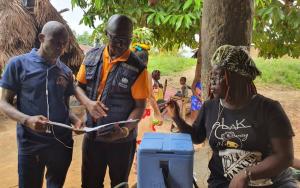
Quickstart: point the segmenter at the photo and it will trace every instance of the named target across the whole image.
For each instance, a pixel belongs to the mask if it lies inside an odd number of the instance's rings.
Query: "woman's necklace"
[[[219,99],[219,105],[218,114],[216,122],[219,122],[219,120],[224,108],[224,106],[221,99]]]
[[[222,103],[222,101],[223,100],[219,99],[218,112],[217,118],[215,123],[214,123],[209,135],[208,139],[210,142],[211,135],[215,127],[216,126],[220,124],[220,123],[219,120],[222,114],[224,107]],[[218,121],[219,123],[217,123]]]

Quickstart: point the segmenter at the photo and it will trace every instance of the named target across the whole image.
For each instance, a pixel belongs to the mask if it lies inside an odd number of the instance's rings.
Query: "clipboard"
[[[120,121],[108,123],[106,124],[100,125],[96,127],[84,127],[83,129],[79,130],[75,129],[72,127],[68,125],[61,123],[50,121],[49,120],[48,124],[57,126],[61,127],[74,131],[82,131],[87,133],[90,132],[97,131],[101,132],[105,132],[113,128],[115,124],[130,123],[136,122],[140,120],[138,119],[130,119],[128,120]]]

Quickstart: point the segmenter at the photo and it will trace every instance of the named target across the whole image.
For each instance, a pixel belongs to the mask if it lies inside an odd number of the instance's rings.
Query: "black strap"
[[[162,170],[162,174],[164,179],[164,183],[166,188],[171,188],[170,184],[168,178],[169,180],[169,174],[168,161],[160,161],[160,167]]]
[[[168,161],[160,161],[160,168],[162,169],[162,173],[164,181],[165,187],[167,188],[171,188],[171,186],[169,180],[169,174]],[[193,184],[195,188],[199,188],[196,181],[194,177],[193,178]]]

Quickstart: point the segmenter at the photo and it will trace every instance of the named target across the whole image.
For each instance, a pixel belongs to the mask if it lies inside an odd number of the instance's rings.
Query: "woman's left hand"
[[[234,176],[229,185],[229,188],[247,188],[248,186],[248,178],[245,172],[243,171],[241,171],[241,172]]]
[[[180,113],[180,109],[176,101],[174,100],[170,100],[166,105],[167,112],[170,117],[174,119],[174,118],[178,118],[180,116],[179,111]]]

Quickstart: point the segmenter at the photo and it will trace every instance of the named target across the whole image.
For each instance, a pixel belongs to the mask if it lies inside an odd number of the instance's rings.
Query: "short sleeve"
[[[269,136],[272,138],[290,138],[295,135],[294,134],[290,121],[279,102],[275,101],[271,103],[269,107],[269,112],[268,117],[270,118],[267,118]]]
[[[66,92],[67,97],[68,96],[70,96],[75,94],[75,85],[74,78],[72,72],[70,72],[67,74],[68,78],[68,82],[69,80]]]
[[[193,127],[193,131],[192,138],[194,143],[202,143],[206,138],[205,118],[205,113],[206,103],[204,103],[200,110],[198,115],[192,126]]]
[[[78,82],[82,84],[86,84],[87,83],[86,76],[86,68],[84,64],[81,64],[80,68],[77,74],[76,79]]]
[[[18,61],[14,60],[16,59],[11,59],[6,66],[3,75],[2,79],[0,81],[0,87],[11,90],[17,93],[20,87],[20,80],[19,76],[21,75],[20,71],[22,71],[17,67],[18,65]]]
[[[144,69],[141,74],[140,74],[135,82],[131,88],[132,95],[134,99],[147,99],[149,96],[149,88],[148,84],[149,84],[148,78],[148,74],[147,69]]]

